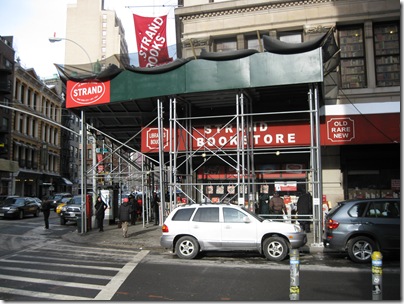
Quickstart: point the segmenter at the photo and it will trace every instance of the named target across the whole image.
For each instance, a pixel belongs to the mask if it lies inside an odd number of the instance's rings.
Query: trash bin
[[[77,230],[78,233],[82,233],[82,217],[80,216],[76,216]]]

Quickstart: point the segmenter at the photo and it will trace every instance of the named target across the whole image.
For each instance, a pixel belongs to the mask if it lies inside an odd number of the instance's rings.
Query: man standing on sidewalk
[[[131,205],[129,203],[129,199],[127,198],[123,198],[123,203],[120,205],[118,213],[120,224],[121,222],[123,233],[123,237],[126,238],[128,237],[128,225],[130,220],[130,216],[132,209]]]

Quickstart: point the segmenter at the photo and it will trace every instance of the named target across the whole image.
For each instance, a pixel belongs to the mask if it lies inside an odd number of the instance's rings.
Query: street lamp
[[[86,223],[87,223],[86,200],[86,181],[87,177],[86,170],[86,162],[87,138],[86,134],[87,130],[85,122],[85,114],[83,110],[81,110],[81,142],[82,146],[81,151],[81,233],[84,234],[87,230]],[[88,53],[81,45],[71,39],[65,38],[56,37],[52,37],[48,39],[52,43],[59,42],[63,40],[69,41],[75,44],[80,48],[81,48],[86,55],[91,66],[91,73],[94,73],[93,66],[92,62]]]
[[[88,59],[89,63],[91,67],[91,72],[94,73],[94,69],[93,64],[89,55],[87,51],[79,44],[73,40],[67,38],[55,37],[50,37],[49,40],[52,43],[59,42],[63,40],[71,42],[75,44],[80,48],[81,48],[86,55]]]

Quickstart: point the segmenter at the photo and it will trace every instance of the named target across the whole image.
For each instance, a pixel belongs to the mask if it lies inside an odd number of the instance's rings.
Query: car
[[[2,202],[0,206],[0,217],[7,218],[14,218],[23,219],[26,215],[30,214],[35,217],[39,217],[40,209],[36,203],[32,198],[28,197],[9,197]]]
[[[66,225],[66,223],[70,221],[73,222],[77,222],[77,218],[82,216],[81,206],[82,207],[81,195],[76,195],[71,198],[66,204],[66,205],[61,208],[60,215],[60,224],[62,225]]]
[[[56,193],[54,196],[49,199],[48,200],[50,204],[51,208],[52,209],[56,211],[57,205],[60,203],[63,198],[68,197],[72,197],[72,194],[70,193]]]
[[[37,197],[32,197],[32,198],[34,201],[38,206],[40,211],[42,211],[42,200]]]
[[[168,215],[162,227],[162,235],[160,239],[160,246],[171,250],[181,259],[194,259],[200,252],[209,251],[254,251],[264,255],[270,261],[280,261],[286,258],[290,249],[296,249],[305,245],[307,241],[307,234],[302,231],[299,225],[264,219],[245,208],[228,203],[208,203],[204,204],[188,204],[179,206]]]
[[[369,263],[371,260],[371,256],[374,251],[387,252],[396,251],[400,249],[400,199],[388,198],[382,199],[356,199],[339,202],[325,217],[323,240],[324,248],[346,253],[354,263]]]
[[[64,205],[65,206],[70,200],[74,199],[71,197],[64,197],[57,206],[55,210],[58,215],[60,215],[60,213]]]

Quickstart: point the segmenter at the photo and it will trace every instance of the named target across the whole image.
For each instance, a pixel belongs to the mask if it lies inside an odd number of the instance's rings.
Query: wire
[[[384,132],[380,129],[371,121],[367,118],[367,116],[362,113],[349,98],[345,93],[343,89],[339,89],[343,95],[348,101],[356,110],[369,124],[373,126],[376,130],[390,141],[393,143],[399,143],[395,140],[394,140]],[[335,80],[330,73],[329,75],[332,80],[334,83],[334,84],[338,86],[337,82]]]

